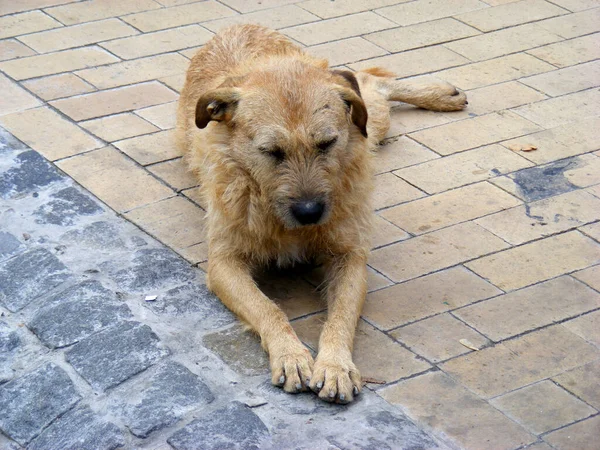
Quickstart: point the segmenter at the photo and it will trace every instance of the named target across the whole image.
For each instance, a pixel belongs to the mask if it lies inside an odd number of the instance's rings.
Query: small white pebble
[[[148,295],[145,297],[145,301],[154,301],[156,300],[158,296],[156,295]]]

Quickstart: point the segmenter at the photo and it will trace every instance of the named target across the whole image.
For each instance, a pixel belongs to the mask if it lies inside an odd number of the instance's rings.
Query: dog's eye
[[[317,143],[317,147],[321,152],[325,152],[332,146],[337,142],[337,137],[336,137]]]
[[[279,147],[274,147],[270,148],[264,147],[260,147],[261,152],[262,152],[268,155],[273,158],[273,159],[279,163],[283,161],[285,158],[285,154],[283,150]]]

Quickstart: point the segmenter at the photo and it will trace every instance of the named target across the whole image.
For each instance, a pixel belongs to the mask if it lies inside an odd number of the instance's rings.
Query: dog
[[[436,111],[462,110],[467,103],[465,94],[448,83],[424,84],[396,80],[388,70],[375,68],[357,72],[330,69],[326,60],[310,56],[280,33],[257,25],[235,25],[218,34],[192,57],[178,106],[176,139],[191,169],[199,179],[205,203],[209,254],[206,284],[222,301],[260,336],[263,348],[269,353],[272,383],[291,393],[312,389],[326,402],[350,403],[361,390],[361,375],[352,360],[353,339],[367,291],[367,262],[370,246],[372,209],[370,199],[373,187],[372,157],[377,146],[384,138],[390,123],[390,101],[399,101]],[[314,361],[308,349],[301,343],[283,311],[258,288],[254,279],[255,271],[271,264],[287,266],[306,261],[315,261],[324,266],[326,274],[325,295],[328,306],[328,318],[320,335],[318,355]]]

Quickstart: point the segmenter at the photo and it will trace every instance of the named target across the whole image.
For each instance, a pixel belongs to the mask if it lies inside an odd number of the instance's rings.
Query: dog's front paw
[[[308,390],[309,383],[311,378],[314,361],[309,351],[301,343],[297,346],[278,352],[271,353],[270,362],[272,374],[272,384],[282,387],[286,392],[295,393]]]
[[[337,358],[328,358],[318,356],[313,371],[313,376],[310,383],[310,388],[319,395],[320,398],[326,401],[345,404],[351,402],[360,391],[362,386],[360,373],[354,364],[350,359],[346,360],[341,360]]]
[[[468,103],[466,94],[449,83],[441,82],[434,91],[435,93],[432,97],[432,104],[430,109],[438,111],[456,111],[464,109]]]

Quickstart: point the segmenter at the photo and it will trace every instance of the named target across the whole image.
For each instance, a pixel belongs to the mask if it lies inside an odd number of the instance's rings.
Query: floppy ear
[[[235,108],[240,97],[239,89],[235,88],[220,88],[208,92],[201,96],[196,105],[195,123],[198,128],[202,129],[206,127],[210,121],[229,121],[233,115]]]
[[[342,98],[351,109],[351,116],[353,123],[357,126],[364,137],[367,137],[367,131],[366,127],[368,119],[368,115],[366,106],[361,96],[359,85],[353,73],[349,71],[339,70],[335,70],[331,72],[336,76],[336,82],[342,87],[340,90],[340,94]]]

